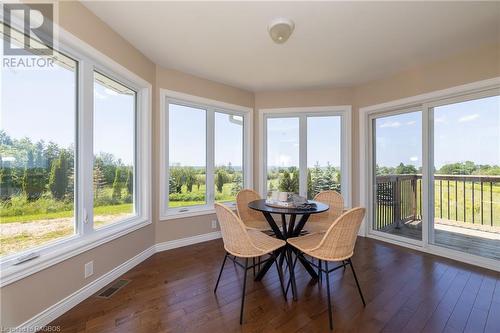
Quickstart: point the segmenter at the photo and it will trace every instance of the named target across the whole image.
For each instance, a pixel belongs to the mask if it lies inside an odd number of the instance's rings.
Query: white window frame
[[[434,198],[433,181],[433,173],[429,172],[434,168],[433,121],[434,107],[441,105],[451,104],[484,97],[500,94],[500,76],[491,79],[485,80],[419,95],[376,105],[360,108],[359,114],[360,152],[360,200],[362,206],[367,207],[367,211],[362,229],[366,236],[372,238],[464,262],[493,270],[500,271],[500,267],[497,260],[483,257],[433,244],[431,240],[434,217],[433,202]],[[404,113],[417,110],[422,111],[422,231],[422,241],[414,240],[378,232],[373,229],[373,174],[372,170],[374,161],[373,154],[373,144],[371,119],[380,115]]]
[[[75,174],[77,181],[75,188],[75,234],[71,236],[0,258],[0,288],[25,277],[136,230],[152,223],[151,213],[151,107],[152,85],[148,82],[115,61],[60,27],[58,27],[58,41],[56,49],[77,61],[77,77],[78,81],[76,121],[75,126],[76,133],[75,140]],[[93,113],[94,69],[123,84],[136,92],[135,175],[135,216],[123,219],[97,229],[93,228]],[[31,254],[35,254],[37,258],[17,264],[17,259]]]
[[[243,183],[244,188],[252,187],[252,178],[253,170],[252,166],[253,144],[253,109],[246,107],[227,103],[179,92],[165,89],[160,89],[160,133],[160,205],[160,220],[167,220],[215,213],[214,207],[215,197],[214,170],[215,146],[215,120],[214,116],[216,112],[239,116],[243,117]],[[168,182],[169,178],[169,124],[168,111],[169,104],[174,104],[206,110],[206,203],[202,205],[168,208],[169,192]],[[234,202],[230,202],[225,204],[232,208],[236,207]]]
[[[302,107],[259,109],[259,164],[260,168],[259,173],[259,193],[265,197],[267,193],[267,119],[274,118],[294,117],[299,119],[299,168],[300,176],[299,183],[300,195],[307,196],[307,172],[302,171],[307,169],[307,117],[314,117],[337,116],[341,117],[341,191],[346,207],[351,207],[352,203],[352,185],[351,170],[352,162],[351,158],[352,154],[351,147],[352,135],[351,112],[352,108],[349,104],[340,106]]]

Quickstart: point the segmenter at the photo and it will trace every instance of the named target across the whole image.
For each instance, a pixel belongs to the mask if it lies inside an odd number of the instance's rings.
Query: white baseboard
[[[36,328],[43,327],[62,315],[78,304],[94,294],[140,263],[147,259],[155,253],[207,241],[221,238],[221,232],[219,231],[156,244],[152,246],[108,272],[88,284],[45,310],[36,315],[19,326],[14,330],[21,332],[32,332]]]
[[[172,249],[186,246],[216,239],[221,238],[221,231],[213,232],[194,236],[175,240],[155,244],[155,249],[156,253]]]

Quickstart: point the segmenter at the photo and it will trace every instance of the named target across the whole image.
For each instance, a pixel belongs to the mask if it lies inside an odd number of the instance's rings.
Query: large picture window
[[[243,188],[249,186],[250,180],[248,171],[251,151],[249,142],[250,120],[250,109],[172,92],[163,93],[162,99],[165,103],[163,116],[162,167],[165,171],[162,175],[162,202],[161,214],[166,219],[181,215],[198,214],[213,210],[213,202],[222,202],[233,206],[237,193]]]
[[[62,260],[122,235],[150,222],[149,139],[151,85],[106,57],[96,55],[94,51],[71,36],[61,34],[58,49],[53,52],[52,61],[40,61],[45,67],[18,68],[10,66],[2,66],[0,141],[0,261],[2,283],[9,283]],[[19,29],[11,28],[11,42],[21,45],[26,39]],[[36,59],[39,55],[27,55]]]
[[[56,53],[57,60],[51,69],[21,70],[2,66],[2,82],[0,146],[0,219],[0,256],[12,255],[71,236],[76,232],[75,217],[75,184],[76,138],[78,62],[72,58],[61,53]]]
[[[318,193],[325,190],[334,190],[342,193],[347,205],[350,205],[349,182],[349,173],[348,166],[350,162],[349,144],[350,138],[347,130],[350,126],[350,107],[325,107],[313,108],[287,109],[269,109],[261,110],[261,124],[263,128],[262,146],[263,156],[263,166],[262,195],[266,195],[270,191],[278,191],[295,193],[311,199]]]

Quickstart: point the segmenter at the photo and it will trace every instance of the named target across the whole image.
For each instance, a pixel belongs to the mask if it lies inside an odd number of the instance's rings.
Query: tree
[[[405,165],[405,164],[401,162],[396,168],[395,170],[395,174],[417,174],[417,170],[415,166],[410,164],[409,165]]]
[[[132,168],[128,168],[127,174],[126,185],[127,193],[130,195],[134,194],[133,193],[133,187],[134,183],[133,174]]]
[[[184,169],[184,176],[185,182],[187,189],[188,192],[192,192],[192,188],[196,181],[196,172],[194,168],[190,167]]]
[[[68,165],[67,154],[65,150],[62,150],[58,158],[52,161],[51,170],[49,180],[49,187],[55,199],[63,199],[67,189],[68,185]]]
[[[102,163],[101,163],[96,160],[93,171],[93,179],[94,197],[96,200],[99,196],[99,194],[106,184],[103,171],[102,168]]]
[[[169,194],[171,194],[176,193],[177,189],[177,185],[176,181],[174,177],[170,176],[169,179]]]
[[[26,196],[29,201],[33,201],[37,199],[42,195],[45,188],[45,184],[43,172],[43,169],[35,166],[34,154],[32,150],[29,150],[27,156],[27,163],[24,172],[22,180],[22,189]]]
[[[169,178],[173,180],[171,182],[169,179],[169,185],[170,183],[175,187],[170,187],[169,192],[170,193],[181,193],[182,191],[182,187],[185,182],[183,168],[179,167],[173,167],[171,168],[170,169],[170,176]]]
[[[118,200],[120,200],[122,195],[122,185],[121,174],[121,170],[120,168],[116,168],[114,182],[113,180],[112,191],[112,198]]]
[[[440,174],[459,175],[470,175],[474,173],[477,169],[476,165],[471,161],[465,161],[467,162],[462,162],[443,165],[440,169],[439,172]]]
[[[232,182],[233,184],[232,188],[231,189],[231,195],[234,196],[235,196],[242,190],[243,186],[243,180],[241,172],[235,172],[235,174]]]
[[[13,174],[12,169],[10,165],[12,163],[8,162],[3,162],[0,155],[0,160],[1,164],[0,169],[0,195],[2,200],[7,200],[11,198],[13,187],[14,189]],[[0,131],[1,135],[2,131]]]
[[[217,172],[216,183],[217,191],[222,194],[224,182],[225,183],[226,183],[228,179],[228,175],[226,171],[224,169],[220,168]]]
[[[290,173],[286,170],[284,170],[279,180],[279,184],[278,187],[280,191],[285,192],[293,192],[291,191],[293,184],[292,186],[292,181]]]

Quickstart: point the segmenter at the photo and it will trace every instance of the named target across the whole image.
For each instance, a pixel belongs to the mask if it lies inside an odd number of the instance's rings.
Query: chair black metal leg
[[[281,268],[278,262],[278,260],[275,260],[276,270],[277,268],[280,284],[285,301],[285,302],[287,301],[287,297],[284,285],[284,281],[283,274],[281,270]]]
[[[345,271],[346,270],[346,266],[348,262],[344,260],[342,262],[344,265],[343,270]]]
[[[355,273],[354,267],[353,266],[352,261],[350,258],[347,260],[350,265],[355,281],[358,289],[358,291],[362,300],[363,305],[366,306],[365,300],[362,293],[357,277]]]
[[[221,276],[223,271],[224,267],[228,254],[229,253],[226,253],[220,270],[216,284],[214,289],[214,293],[216,293]]]
[[[246,289],[247,272],[248,268],[248,258],[246,258],[245,261],[244,274],[243,287],[241,304],[240,317],[240,326],[243,322],[243,318],[244,304]]]
[[[330,292],[329,272],[328,266],[328,262],[326,261],[325,260],[325,264],[326,274],[325,272],[326,278],[327,290],[328,306],[328,310],[329,320],[330,330],[333,330],[333,325],[332,310]]]
[[[290,265],[290,263],[293,263],[292,257],[291,252],[292,254],[292,250],[291,249],[287,249],[287,254],[289,266],[290,276],[291,285],[292,289],[293,300],[296,301],[297,299],[297,292],[295,280],[294,271],[294,264]]]
[[[292,281],[290,278],[289,280],[286,287],[285,292],[286,296],[287,294]],[[292,265],[292,268],[294,272],[294,268],[295,269],[298,258],[298,256],[296,256],[294,261]],[[287,261],[287,266],[288,264],[288,259]]]

